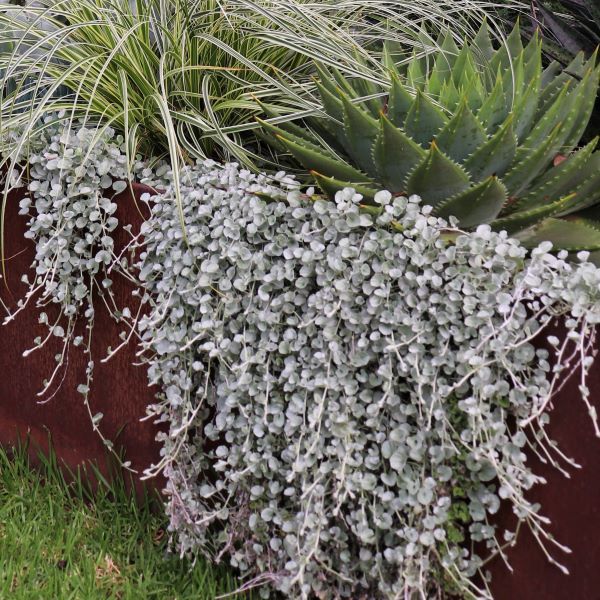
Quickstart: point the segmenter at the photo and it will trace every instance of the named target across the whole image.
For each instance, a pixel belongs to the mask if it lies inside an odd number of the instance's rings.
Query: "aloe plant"
[[[569,63],[578,52],[583,51],[586,55],[590,56],[600,44],[600,2],[596,0],[532,0],[528,17],[531,28],[527,31],[534,31],[538,29],[543,39],[543,48],[546,59],[555,60],[565,66]],[[595,136],[600,130],[600,96],[597,96],[596,105],[586,132],[582,138],[587,141]],[[509,10],[506,15],[509,19],[513,18],[517,11]]]
[[[600,250],[600,223],[583,212],[600,201],[600,152],[594,152],[599,138],[576,150],[589,119],[598,88],[600,69],[596,64],[596,54],[587,60],[580,53],[563,72],[554,64],[542,69],[541,41],[536,35],[523,47],[518,24],[501,47],[494,50],[485,22],[474,41],[459,49],[449,31],[440,42],[440,50],[433,60],[416,55],[402,67],[397,67],[397,49],[385,47],[382,58],[390,76],[389,88],[382,88],[365,79],[345,79],[337,70],[320,68],[321,116],[305,121],[304,125],[286,122],[276,126],[268,120],[280,116],[265,106],[267,120],[262,120],[272,143],[284,148],[313,175],[321,189],[330,194],[350,185],[358,190],[369,204],[378,189],[387,189],[396,194],[418,194],[441,217],[455,216],[463,229],[489,222],[494,230],[506,230],[532,246],[543,239],[552,241],[556,249]]]

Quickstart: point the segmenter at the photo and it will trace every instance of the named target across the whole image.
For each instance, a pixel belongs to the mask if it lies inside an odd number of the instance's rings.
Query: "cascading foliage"
[[[457,216],[461,227],[470,229],[484,222],[518,237],[529,247],[548,239],[556,249],[579,250],[600,250],[600,223],[589,209],[600,201],[600,152],[595,152],[598,138],[576,150],[591,115],[598,88],[600,69],[596,64],[596,54],[586,61],[580,53],[563,72],[556,62],[542,69],[541,42],[536,34],[524,48],[518,23],[504,45],[495,51],[485,22],[473,42],[459,49],[449,31],[440,42],[440,53],[422,58],[415,52],[408,63],[398,68],[399,51],[389,45],[384,48],[383,60],[391,78],[389,88],[384,89],[365,79],[346,80],[338,71],[319,68],[320,80],[317,84],[321,99],[323,117],[308,119],[305,127],[289,122],[277,125],[261,121],[273,135],[272,142],[281,145],[314,176],[321,188],[330,195],[351,185],[369,202],[382,187],[396,194],[416,194],[433,207],[437,217]],[[268,117],[281,116],[268,105],[264,108]]]
[[[83,313],[90,336],[98,298],[115,307],[114,317],[139,336],[151,383],[161,390],[148,413],[169,427],[158,436],[163,445],[159,463],[147,471],[148,476],[164,470],[169,528],[180,552],[228,561],[246,578],[240,592],[261,585],[261,598],[275,590],[290,598],[372,599],[465,597],[492,599],[484,576],[487,557],[517,543],[517,530],[499,530],[496,513],[504,503],[551,557],[563,546],[545,530],[547,521],[527,492],[542,479],[529,468],[528,439],[560,471],[576,464],[558,451],[547,435],[548,408],[565,379],[576,371],[581,378],[580,394],[599,437],[600,430],[587,383],[600,316],[600,270],[587,261],[589,252],[578,253],[579,263],[567,263],[565,250],[552,257],[547,242],[528,253],[517,240],[484,224],[471,233],[456,231],[454,219],[433,218],[417,197],[394,197],[386,190],[375,195],[379,215],[361,212],[362,196],[350,188],[336,193],[335,203],[299,191],[297,183],[283,172],[271,177],[208,161],[182,169],[181,214],[172,170],[135,163],[143,181],[163,191],[147,201],[152,213],[130,247],[137,269],[115,251],[111,233],[117,225],[113,193],[123,191],[127,157],[109,129],[76,131],[61,122],[46,121],[43,136],[29,144],[29,189],[35,198],[21,202],[36,249],[32,287],[24,300],[61,309],[67,327],[40,314],[40,322],[67,347],[81,345],[92,360],[90,343],[75,336],[75,319]],[[148,303],[137,324],[129,307],[118,308],[111,293],[111,271],[132,278],[138,268],[143,301]],[[549,325],[563,315],[567,334],[561,339],[547,335]],[[94,362],[89,360],[81,393],[86,401]],[[533,341],[545,338],[552,350],[536,348]],[[89,413],[96,432],[103,415]]]
[[[243,574],[241,591],[260,586],[262,599],[275,589],[285,598],[308,600],[492,599],[484,579],[486,558],[517,542],[516,529],[499,527],[497,513],[503,504],[556,562],[563,546],[545,530],[546,518],[527,497],[540,478],[530,469],[528,441],[537,440],[536,451],[566,473],[545,428],[548,404],[574,367],[565,357],[581,356],[582,399],[595,420],[585,379],[592,365],[596,326],[600,321],[600,269],[586,261],[588,252],[578,253],[579,262],[565,263],[566,251],[548,255],[548,241],[529,252],[516,240],[485,225],[450,242],[443,238],[454,222],[432,216],[415,195],[409,199],[380,191],[375,199],[382,212],[376,218],[360,211],[361,196],[350,189],[338,192],[333,202],[300,194],[282,173],[275,182],[230,165],[223,167],[207,162],[185,170],[184,203],[185,239],[171,186],[148,202],[153,214],[143,227],[139,269],[149,306],[138,325],[150,380],[162,390],[150,412],[167,425],[160,462],[147,475],[164,468],[169,526],[180,552],[226,561]],[[556,315],[564,315],[567,332],[562,341],[546,334]],[[534,347],[535,339],[547,338],[553,353]]]

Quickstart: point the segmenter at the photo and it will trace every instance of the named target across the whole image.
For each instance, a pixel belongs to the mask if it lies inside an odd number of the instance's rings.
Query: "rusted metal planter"
[[[513,572],[509,571],[499,556],[490,563],[492,578],[491,589],[496,600],[600,600],[600,439],[595,436],[593,425],[579,391],[579,378],[577,373],[568,380],[555,401],[548,432],[564,454],[573,459],[580,465],[580,469],[568,468],[569,479],[552,467],[542,463],[535,456],[529,457],[532,470],[547,479],[547,484],[536,486],[529,495],[530,499],[541,504],[541,513],[552,521],[546,528],[557,541],[571,549],[571,554],[565,554],[555,547],[551,548],[553,557],[569,570],[568,576],[548,561],[531,533],[525,529],[520,532],[517,545],[506,552]],[[600,410],[600,365],[597,361],[589,374],[588,383],[591,393],[591,402]],[[498,517],[500,525],[513,525],[512,515],[506,512]],[[561,336],[561,330],[551,332]]]
[[[32,459],[40,448],[45,451],[50,437],[58,460],[71,469],[90,461],[95,462],[105,474],[114,467],[108,459],[108,453],[99,436],[93,432],[90,417],[76,386],[85,381],[85,370],[88,358],[77,347],[70,350],[64,379],[57,394],[45,404],[37,394],[55,366],[54,358],[59,345],[46,347],[23,358],[22,353],[32,346],[34,337],[45,334],[44,327],[38,324],[38,312],[33,305],[20,313],[11,323],[0,327],[0,445],[13,445],[29,437]],[[94,375],[89,400],[93,414],[101,412],[105,415],[100,425],[102,431],[139,473],[159,459],[159,444],[154,440],[159,429],[150,421],[139,422],[146,413],[146,406],[153,402],[155,390],[149,388],[145,368],[132,366],[136,360],[134,343],[124,348],[107,363],[100,363],[109,346],[116,347],[120,341],[118,335],[122,329],[110,315],[101,301],[95,307],[96,312],[93,336]],[[27,290],[20,277],[25,273],[30,273],[34,252],[33,243],[24,238],[28,218],[18,215],[18,203],[25,191],[18,190],[11,193],[7,202],[4,227],[6,281],[0,281],[0,298],[12,309]],[[143,220],[140,210],[141,204],[135,202],[130,191],[126,190],[116,198],[119,229],[114,235],[117,249],[127,241],[127,233],[121,229],[121,224],[131,224],[135,231]],[[118,305],[135,307],[136,299],[131,297],[132,285],[122,277],[116,276],[113,289]],[[137,198],[149,188],[134,183],[133,193]]]
[[[529,532],[521,531],[518,545],[506,552],[514,572],[508,571],[501,559],[495,559],[489,566],[492,576],[491,588],[496,600],[533,600],[600,599],[600,440],[595,437],[591,422],[579,395],[577,378],[573,377],[562,390],[554,405],[549,431],[562,450],[582,466],[581,470],[572,470],[570,479],[532,457],[532,468],[547,479],[547,485],[535,487],[530,497],[542,504],[542,513],[552,520],[549,529],[559,541],[572,549],[572,554],[566,556],[555,549],[555,556],[571,571],[568,577],[549,562]],[[106,451],[100,439],[93,431],[88,414],[76,389],[84,377],[86,357],[77,351],[72,352],[60,392],[49,403],[39,404],[37,394],[43,380],[53,368],[55,349],[49,348],[23,359],[22,354],[45,329],[37,323],[37,310],[26,310],[9,325],[0,328],[0,445],[13,444],[27,436],[44,450],[50,434],[58,459],[72,469],[88,461],[96,461],[106,472]],[[140,472],[159,458],[160,445],[154,440],[159,428],[150,421],[141,422],[146,406],[154,401],[154,390],[148,387],[145,368],[133,366],[136,348],[132,343],[105,365],[97,361],[90,399],[93,412],[103,412],[102,431],[122,448],[125,458]],[[29,271],[33,256],[33,245],[24,238],[27,219],[18,215],[19,194],[13,193],[9,198],[5,218],[5,236],[7,285],[0,281],[0,297],[12,308],[25,291],[20,275]],[[103,306],[97,306],[93,352],[99,357],[104,356],[108,346],[116,346],[120,329]],[[139,227],[143,217],[128,191],[118,197],[118,222]],[[132,306],[131,285],[123,279],[116,279],[113,288],[119,304]],[[589,386],[598,407],[600,396],[600,364],[590,374]],[[505,513],[499,516],[500,524],[512,525],[511,514]],[[128,236],[122,230],[117,236],[117,243],[124,243]],[[135,185],[134,192],[137,199],[147,188]]]

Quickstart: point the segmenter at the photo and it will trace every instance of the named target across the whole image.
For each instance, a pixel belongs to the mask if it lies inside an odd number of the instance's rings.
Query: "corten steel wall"
[[[532,458],[533,469],[548,479],[548,485],[535,487],[530,496],[543,505],[542,513],[552,520],[549,529],[559,541],[572,549],[572,554],[566,555],[556,549],[553,554],[571,571],[568,577],[548,562],[528,530],[521,531],[518,545],[507,553],[514,572],[510,573],[499,558],[489,565],[493,577],[491,587],[496,600],[600,600],[600,440],[595,437],[591,422],[578,391],[579,380],[575,376],[567,384],[556,401],[549,430],[564,452],[582,465],[580,470],[570,469],[571,478],[567,479],[554,469]],[[29,433],[33,441],[44,447],[50,432],[58,457],[72,468],[87,460],[104,461],[105,450],[98,436],[94,434],[81,397],[74,389],[83,380],[86,358],[76,349],[71,353],[67,373],[59,393],[49,403],[40,405],[36,396],[43,380],[53,370],[55,349],[45,349],[24,359],[21,352],[31,346],[33,338],[46,330],[37,323],[37,310],[26,310],[8,326],[0,327],[0,444],[14,443],[20,437]],[[159,446],[154,439],[158,428],[149,421],[138,422],[145,413],[145,406],[153,401],[153,390],[148,389],[145,368],[131,366],[135,359],[135,347],[131,344],[105,365],[97,361],[90,399],[93,412],[103,412],[102,429],[109,439],[115,439],[117,432],[123,427],[118,439],[135,468],[142,469],[159,458]],[[27,219],[18,215],[18,194],[12,194],[7,205],[5,232],[8,282],[11,292],[0,282],[0,296],[12,306],[26,289],[20,280],[22,274],[29,271],[33,255],[33,245],[23,237]],[[120,328],[108,315],[102,305],[98,306],[94,335],[94,352],[97,358],[105,355],[106,347],[117,345]],[[119,197],[117,216],[120,222],[139,226],[141,217],[133,201],[124,193]],[[114,289],[119,305],[136,305],[130,296],[132,288],[124,279],[115,279]],[[600,363],[591,373],[589,383],[593,401],[600,410]],[[511,516],[505,512],[498,517],[501,523],[511,524]],[[136,186],[137,197],[144,191],[143,186]],[[124,242],[126,234],[121,232],[119,241]]]
[[[567,382],[555,401],[548,430],[551,439],[556,441],[561,451],[581,465],[581,469],[566,468],[570,475],[568,479],[554,468],[532,456],[529,461],[534,471],[546,478],[548,484],[536,486],[528,496],[541,504],[541,513],[552,521],[546,528],[557,541],[569,547],[573,552],[567,555],[546,540],[546,547],[551,549],[552,556],[569,569],[570,575],[565,575],[548,561],[532,535],[527,529],[522,529],[517,545],[506,552],[514,573],[510,573],[499,557],[489,564],[493,579],[491,587],[495,600],[600,600],[600,439],[596,437],[590,416],[578,390],[580,382],[579,373],[575,373]],[[591,402],[600,414],[600,355],[589,376],[588,383],[591,393]],[[511,515],[506,511],[498,517],[500,524],[512,524]],[[559,327],[550,332],[559,336],[565,334]]]
[[[76,391],[77,385],[85,381],[85,368],[88,358],[80,348],[71,347],[64,378],[57,394],[44,405],[36,395],[55,367],[54,357],[60,346],[59,340],[24,358],[22,352],[31,347],[36,336],[47,334],[47,327],[38,324],[38,311],[32,303],[9,324],[0,327],[0,444],[10,445],[29,436],[32,455],[36,453],[35,446],[45,449],[50,434],[57,457],[72,469],[87,461],[95,461],[106,473],[111,466],[103,442],[93,430],[82,396]],[[89,397],[92,413],[102,412],[104,417],[99,425],[103,434],[125,452],[125,456],[139,472],[159,459],[159,446],[155,439],[158,427],[150,421],[139,422],[145,415],[145,407],[154,401],[154,390],[149,388],[145,368],[132,366],[137,360],[135,342],[124,348],[107,363],[101,363],[109,346],[116,347],[120,342],[118,335],[124,328],[111,318],[102,300],[95,304],[96,314],[93,335],[94,376]],[[32,280],[33,242],[24,238],[28,218],[18,215],[18,202],[23,194],[18,190],[10,194],[6,208],[4,229],[7,280],[0,282],[0,298],[13,309],[27,288],[20,280],[23,273],[29,273]],[[117,249],[127,241],[129,235],[121,229],[121,224],[132,223],[134,231],[143,221],[140,211],[143,207],[133,201],[130,192],[126,191],[116,197],[119,229],[114,235]],[[121,276],[115,276],[113,286],[117,306],[129,306],[133,312],[138,305],[136,298],[131,296],[132,286]],[[149,189],[136,184],[134,190],[136,198]],[[163,482],[152,480],[159,488]],[[52,306],[47,313],[52,319]],[[81,335],[86,331],[81,323]]]

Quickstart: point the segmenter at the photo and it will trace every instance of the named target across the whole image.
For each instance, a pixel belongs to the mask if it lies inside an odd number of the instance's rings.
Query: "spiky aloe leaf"
[[[324,110],[327,114],[329,116],[341,123],[343,122],[343,105],[338,95],[340,90],[336,90],[336,94],[331,92],[328,86],[323,85],[321,82],[316,82],[316,86],[319,92]]]
[[[442,38],[441,46],[440,47],[441,51],[436,58],[436,62],[433,69],[434,70],[445,74],[445,77],[449,77],[459,54],[459,49],[455,41],[455,37],[449,28],[445,33],[440,33],[440,38]],[[439,59],[440,63],[436,63]]]
[[[536,115],[536,119],[545,113],[552,104],[567,82],[577,79],[581,79],[585,74],[587,63],[583,53],[579,53],[564,70],[561,70],[559,65],[559,74],[544,87],[543,86],[538,107],[538,111]],[[552,68],[551,64],[546,71]]]
[[[317,181],[331,193],[347,185],[363,186],[367,196],[384,187],[396,192],[419,194],[443,216],[456,215],[464,227],[474,227],[483,220],[512,232],[533,231],[542,222],[576,212],[600,201],[599,160],[589,146],[554,169],[550,165],[558,152],[565,154],[577,142],[588,119],[600,76],[595,57],[587,61],[577,57],[563,74],[553,65],[542,71],[539,39],[536,34],[524,49],[516,26],[503,49],[492,55],[485,41],[488,29],[482,25],[479,50],[473,45],[456,52],[451,46],[452,35],[445,35],[446,50],[433,61],[415,53],[407,68],[397,60],[403,49],[384,47],[383,60],[390,71],[390,89],[380,89],[356,79],[346,80],[340,72],[324,73],[321,91],[326,111],[332,118],[326,132],[315,123],[313,144],[290,127],[280,138],[294,157],[319,173]],[[388,96],[381,115],[371,116],[380,105],[379,94]],[[424,49],[432,46],[429,36],[423,41]],[[311,117],[303,120],[311,127]],[[363,96],[372,96],[368,103]]]
[[[504,122],[509,114],[511,103],[504,93],[502,78],[498,75],[495,81],[494,87],[478,111],[477,114],[478,119],[485,125],[488,133],[495,131],[498,126]]]
[[[362,104],[362,106],[369,112],[372,117],[377,118],[383,106],[383,95],[378,87],[372,82],[364,78],[358,78],[353,82],[353,86],[356,91],[358,97],[366,98]]]
[[[552,61],[542,72],[541,78],[542,90],[544,90],[544,93],[548,93],[546,90],[547,86],[551,84],[555,81],[556,77],[560,75],[563,69],[560,64],[556,61]]]
[[[576,118],[571,133],[565,141],[565,151],[570,151],[575,147],[581,138],[587,127],[596,103],[598,86],[600,78],[600,66],[590,72],[587,81],[584,79],[573,93],[577,95],[577,99],[580,103],[576,111]],[[595,62],[597,50],[593,57]]]
[[[433,95],[438,95],[443,84],[452,77],[453,68],[459,54],[459,50],[449,29],[445,35],[435,59],[433,68],[429,76],[428,83],[428,90]]]
[[[333,78],[332,74],[319,63],[315,63],[315,68],[317,72],[318,76],[318,81],[322,87],[326,88],[332,95],[337,96],[338,90],[340,89],[339,86]],[[346,81],[347,87],[349,85]],[[332,72],[335,69],[331,69]]]
[[[524,50],[525,80],[528,81],[540,71],[542,60],[541,62],[542,52],[542,41],[538,30],[535,30],[530,40]]]
[[[256,117],[257,122],[261,124],[263,128],[273,134],[285,148],[287,141],[293,142],[315,152],[326,155],[333,159],[336,158],[334,154],[329,153],[322,147],[315,144],[307,138],[304,132],[298,136],[292,127],[290,127],[291,123],[285,123],[278,126]]]
[[[513,111],[515,115],[514,130],[515,134],[520,142],[529,134],[534,124],[534,119],[539,100],[540,82],[540,74],[538,69],[537,75],[532,78],[529,82],[527,89],[518,101]]]
[[[512,213],[508,216],[498,219],[493,222],[493,228],[498,231],[505,230],[511,235],[535,225],[545,219],[551,217],[557,216],[568,209],[577,205],[577,198],[575,193],[572,193],[551,203],[534,207],[530,209]]]
[[[472,46],[476,55],[481,59],[477,62],[480,66],[484,66],[491,61],[494,55],[495,51],[492,44],[489,30],[486,19],[484,19],[473,41]]]
[[[390,74],[391,78],[400,79],[400,71],[399,71],[395,61],[392,49],[393,43],[389,40],[385,40],[383,46],[382,59],[382,63],[386,69]]]
[[[523,75],[523,80],[520,86],[519,94],[515,94],[515,102],[513,110],[515,114],[514,129],[516,136],[521,142],[530,131],[534,124],[534,120],[538,105],[541,88],[541,73],[542,65],[541,42],[536,31],[533,37],[523,51],[519,58],[523,65],[522,73]]]
[[[585,53],[579,52],[573,59],[566,67],[563,71],[567,77],[571,77],[582,78],[585,72],[589,67],[589,62],[586,58]]]
[[[374,197],[378,190],[375,188],[359,184],[351,184],[347,181],[341,180],[334,177],[328,177],[312,169],[311,174],[317,182],[320,188],[331,198],[333,198],[337,192],[345,188],[350,187],[354,188],[357,193],[361,194],[366,201],[370,202],[374,201]]]
[[[286,147],[291,154],[309,171],[315,171],[347,182],[348,185],[353,184],[366,184],[373,183],[366,175],[342,160],[333,157],[324,153],[321,149],[317,150],[312,147],[291,140],[289,135],[281,134],[277,137]]]
[[[416,51],[413,52],[413,57],[408,66],[406,75],[408,84],[412,89],[421,90],[424,88],[427,81],[427,72],[421,62],[417,57]]]
[[[534,151],[547,137],[552,130],[556,128],[556,124],[563,121],[572,105],[573,97],[569,93],[572,81],[568,81],[564,86],[549,109],[537,122],[523,142],[517,159],[522,159],[526,154]]]
[[[409,111],[413,103],[414,98],[402,84],[398,78],[392,76],[391,86],[388,100],[387,111],[387,115],[391,122],[397,127],[403,127]]]
[[[439,97],[439,103],[447,109],[450,113],[454,111],[458,105],[462,95],[452,80],[448,80],[443,84]]]
[[[459,225],[464,228],[469,228],[482,223],[489,223],[498,216],[507,199],[506,190],[497,177],[491,176],[478,184],[438,204],[435,209],[435,214],[445,218],[453,216],[459,220]]]
[[[515,159],[515,163],[527,164],[527,158],[532,156],[537,153],[542,146],[547,142],[552,131],[556,132],[558,128],[563,132],[561,143],[568,135],[572,127],[575,116],[572,109],[577,97],[573,92],[569,93],[570,83],[572,82],[567,82],[554,101],[548,110],[537,122],[523,142],[518,151]],[[570,119],[571,123],[566,122]]]
[[[344,114],[344,128],[345,138],[344,143],[346,151],[358,167],[364,172],[373,177],[377,177],[377,170],[373,158],[373,148],[379,132],[379,124],[377,120],[356,104],[353,104],[345,94],[341,94]]]
[[[524,62],[523,53],[521,53],[514,61],[511,67],[504,72],[503,79],[503,86],[506,95],[511,101],[514,106],[520,99],[524,90]]]
[[[535,227],[515,235],[526,246],[532,248],[545,241],[552,241],[555,250],[567,250],[573,252],[584,250],[600,250],[600,222],[582,218],[548,218]]]
[[[404,184],[408,173],[424,160],[426,152],[399,128],[394,126],[385,115],[381,115],[379,133],[375,144],[373,158],[378,170],[378,174],[384,188],[392,192],[400,192],[405,190]]]
[[[511,196],[515,196],[527,188],[530,183],[546,168],[553,158],[558,152],[565,136],[564,131],[564,124],[559,123],[539,145],[531,151],[527,148],[527,154],[519,156],[519,152],[523,147],[518,150],[513,165],[503,178],[503,182],[507,188]]]
[[[350,98],[354,99],[358,97],[358,94],[355,88],[350,81],[346,79],[339,69],[334,68],[330,68],[331,75],[328,75],[328,71],[322,70],[322,74],[325,75],[325,79],[321,79],[323,81],[328,78],[328,86],[331,92],[336,95],[341,91],[347,94]]]
[[[425,203],[434,207],[444,200],[466,190],[469,186],[470,180],[468,175],[463,168],[442,153],[433,141],[425,158],[409,175],[406,182],[407,194],[418,194]]]
[[[551,169],[536,181],[532,191],[515,202],[514,206],[515,210],[525,210],[546,202],[550,202],[559,198],[575,188],[579,182],[593,175],[600,177],[600,170],[596,171],[596,165],[590,163],[590,159],[599,139],[595,138],[583,148],[557,166]]]
[[[518,19],[510,34],[497,52],[495,53],[490,61],[490,66],[493,72],[497,71],[499,67],[504,72],[508,70],[511,70],[513,65],[523,51],[523,47],[521,39],[520,25]]]
[[[479,74],[471,47],[465,44],[461,49],[452,68],[452,81],[456,86],[460,86],[461,82],[465,80],[464,74],[467,73],[466,79],[470,79],[475,75]]]
[[[582,177],[578,184],[573,187],[573,191],[579,200],[576,206],[571,209],[560,212],[561,216],[577,212],[580,215],[580,211],[588,209],[597,205],[600,200],[600,153],[593,154],[588,162],[586,172]]]
[[[469,108],[473,111],[478,111],[482,105],[485,99],[485,88],[479,76],[475,74],[468,79],[462,80],[459,87],[459,92],[461,96],[466,98]]]
[[[346,141],[344,130],[342,126],[344,116],[342,103],[338,96],[340,91],[330,79],[326,86],[323,81],[315,83],[320,95],[322,104],[326,117],[321,117],[317,116],[310,119],[311,128],[319,132],[336,151],[343,150]]]
[[[513,61],[523,52],[524,48],[522,42],[522,36],[520,26],[520,20],[518,17],[515,25],[506,40],[506,48],[509,54]],[[509,66],[508,59],[504,66]]]
[[[519,159],[527,149],[534,148],[546,137],[557,122],[564,122],[563,152],[568,152],[572,150],[574,144],[578,142],[589,120],[595,100],[600,70],[594,70],[590,68],[585,73],[581,81],[571,90],[571,81],[568,81],[549,107],[547,111],[538,121],[523,143],[523,149],[520,153]]]
[[[575,205],[567,207],[559,212],[557,216],[578,215],[582,211],[596,205],[600,200],[600,178],[596,175],[588,178],[581,182],[578,186],[573,189],[573,193],[578,200],[578,201]]]
[[[404,129],[407,134],[424,147],[427,147],[439,132],[447,123],[448,119],[444,114],[421,90],[417,90],[416,96],[406,117]]]
[[[289,134],[300,140],[305,140],[303,142],[314,146],[313,142],[314,138],[306,128],[302,127],[291,121],[285,121],[281,122],[276,125],[261,119],[257,117],[257,122],[261,124],[264,128],[275,134]],[[281,116],[267,104],[257,101],[265,114],[270,119],[275,119]]]
[[[517,139],[514,133],[512,125],[512,114],[497,132],[486,142],[477,149],[465,162],[463,166],[470,175],[473,181],[478,182],[489,176],[494,175],[502,176],[513,162],[517,149]]]
[[[487,138],[484,128],[469,108],[466,99],[463,99],[456,113],[439,134],[436,141],[440,150],[449,156],[455,161],[461,163],[479,147],[484,144]]]

